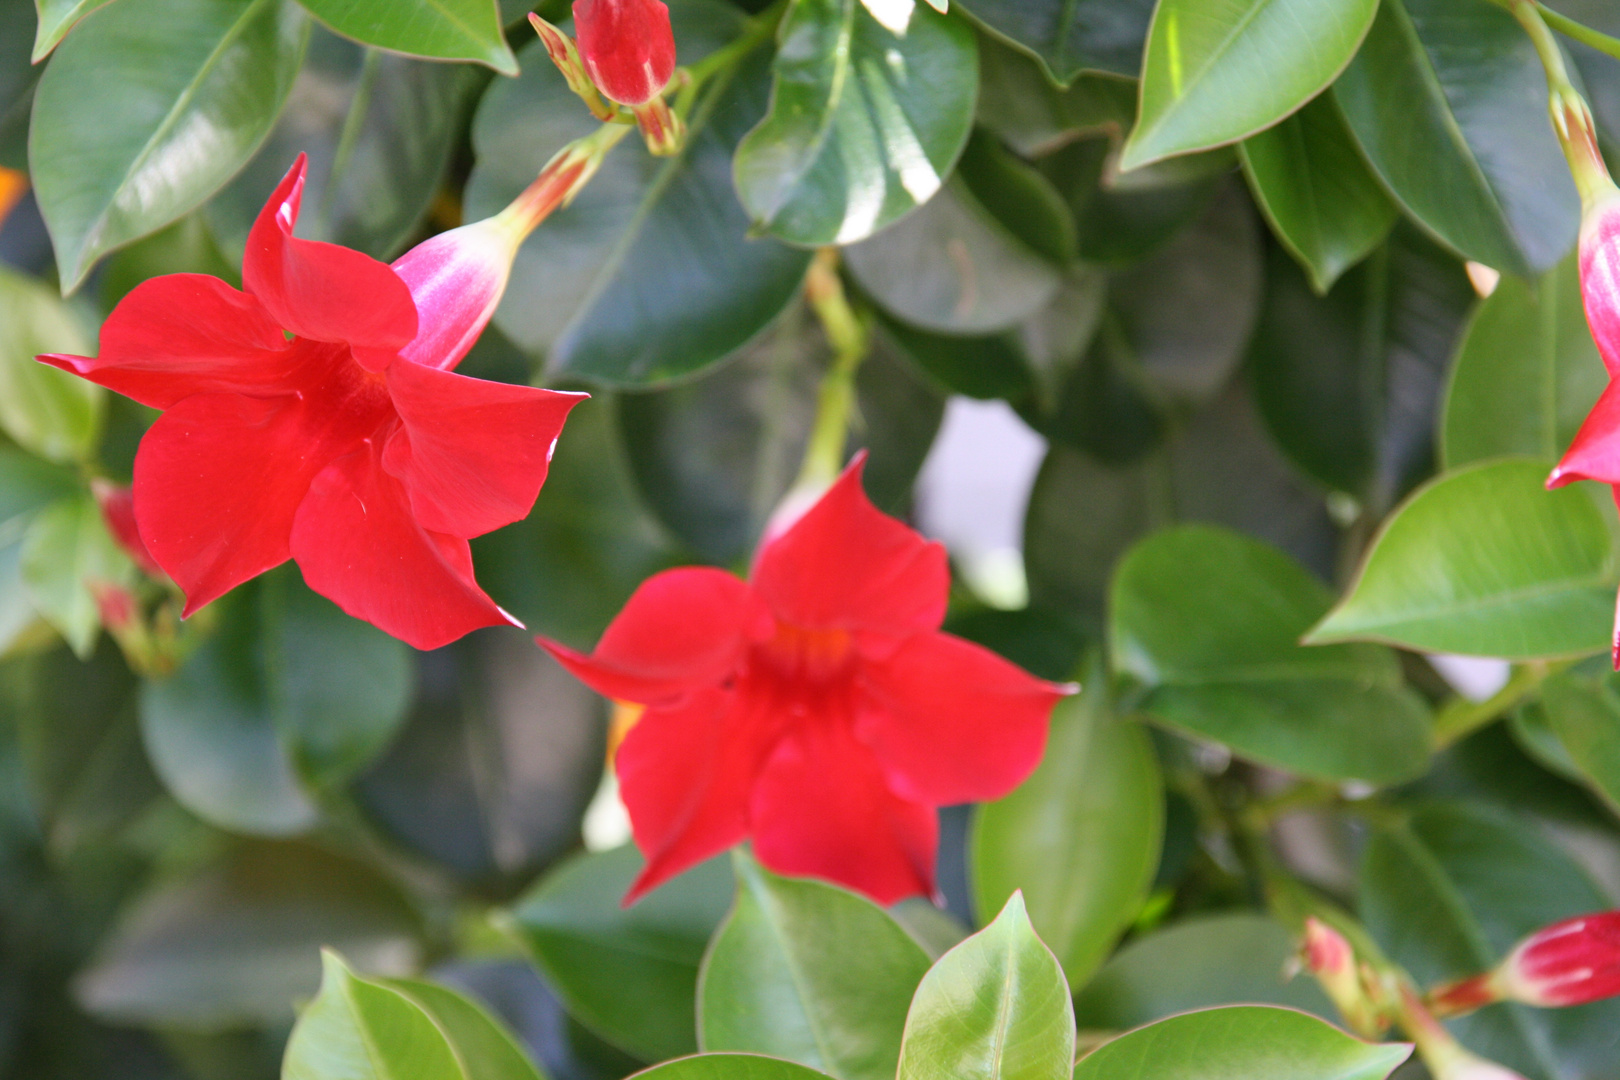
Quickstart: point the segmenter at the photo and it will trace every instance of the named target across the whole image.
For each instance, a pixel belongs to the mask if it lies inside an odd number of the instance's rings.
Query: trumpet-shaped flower
[[[1441,986],[1430,995],[1436,1010],[1447,1015],[1465,1012],[1499,1001],[1509,1000],[1542,1007],[1573,1006],[1620,995],[1620,910],[1575,917],[1545,927],[1522,940],[1494,971]]]
[[[859,460],[796,522],[763,544],[749,581],[717,569],[687,568],[660,573],[641,586],[589,656],[542,639],[541,643],[588,685],[610,698],[646,707],[616,751],[615,765],[636,840],[648,861],[627,902],[700,861],[751,837],[757,857],[776,872],[835,880],[884,903],[933,892],[938,806],[1001,797],[1024,779],[1041,758],[1051,708],[1067,690],[1039,680],[987,650],[940,631],[950,581],[945,551],[871,505],[861,487]]]

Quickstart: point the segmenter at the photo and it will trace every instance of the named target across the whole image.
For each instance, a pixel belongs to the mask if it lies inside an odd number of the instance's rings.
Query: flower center
[[[780,676],[798,681],[825,683],[844,673],[853,658],[853,637],[848,631],[840,629],[810,629],[779,622],[775,635],[756,650],[761,664]]]

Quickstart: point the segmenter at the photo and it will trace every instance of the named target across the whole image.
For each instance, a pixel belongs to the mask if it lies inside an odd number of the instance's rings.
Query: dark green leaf
[[[205,212],[196,212],[117,252],[108,260],[99,280],[99,299],[102,310],[109,313],[134,288],[150,278],[170,273],[206,273],[219,278],[236,287],[240,287],[240,260],[234,265],[227,260],[209,226]]]
[[[893,320],[885,320],[881,333],[940,385],[951,392],[983,400],[1001,398],[1017,402],[1035,392],[1034,375],[1015,332],[989,337],[967,337],[929,333]]]
[[[1066,89],[1054,85],[1039,62],[991,35],[980,35],[980,86],[977,122],[1026,157],[1038,157],[1080,134],[1110,133],[1121,138],[1135,118],[1135,80],[1109,75],[1081,75]]]
[[[628,846],[607,853],[578,856],[559,866],[509,910],[514,929],[573,1015],[612,1043],[649,1061],[689,1054],[696,1049],[694,999],[700,962],[710,937],[725,916],[733,891],[731,873],[724,858],[704,863],[654,891],[627,910],[619,904],[642,866],[641,856]]]
[[[763,121],[736,147],[735,172],[737,191],[758,231],[801,246],[854,243],[889,225],[934,196],[962,150],[971,128],[978,82],[977,52],[972,32],[963,21],[914,5],[903,25],[885,25],[860,0],[802,0],[791,7],[780,25],[771,108]]]
[[[309,11],[338,32],[364,43],[416,56],[447,60],[469,60],[482,63],[505,75],[518,75],[518,65],[503,36],[501,22],[494,0],[300,0]]]
[[[970,838],[969,861],[975,908],[982,913],[997,909],[1017,889],[1024,893],[1032,924],[1060,961],[1071,986],[1084,985],[1141,908],[1159,861],[1164,822],[1164,795],[1157,760],[1145,729],[1113,711],[1106,671],[1099,663],[1085,670],[1083,694],[1059,704],[1053,712],[1047,748],[1037,771],[1011,794],[978,810]]]
[[[1412,1054],[1411,1044],[1371,1045],[1304,1013],[1264,1006],[1239,1006],[1205,1010],[1163,1020],[1111,1041],[1081,1060],[1074,1070],[1074,1080],[1130,1080],[1151,1075],[1156,1080],[1201,1080],[1214,1076],[1240,1076],[1247,1080],[1383,1080]]]
[[[1471,0],[1385,0],[1360,52],[1334,87],[1335,95],[1370,165],[1405,210],[1463,256],[1523,277],[1546,270],[1565,256],[1576,237],[1580,216],[1579,201],[1547,119],[1545,78],[1530,40],[1507,11]]]
[[[273,127],[302,59],[309,25],[300,11],[286,0],[123,0],[93,14],[57,52],[40,83],[35,100],[29,152],[32,178],[54,246],[65,292],[77,288],[100,256],[171,223],[205,201],[248,160]]]
[[[80,19],[111,0],[34,0],[38,15],[38,22],[32,55],[33,62],[37,63],[52,51]]]
[[[78,656],[86,659],[94,648],[102,624],[94,590],[102,586],[126,587],[133,583],[136,568],[110,535],[96,501],[87,494],[58,502],[40,512],[29,522],[20,553],[20,574],[36,610],[60,634]]]
[[[1325,294],[1344,272],[1367,256],[1388,234],[1399,213],[1361,158],[1332,95],[1322,95],[1285,121],[1244,141],[1239,150],[1249,185],[1274,234],[1308,273],[1316,293]]]
[[[944,955],[925,976],[917,990],[907,1021],[898,1074],[899,1080],[1069,1080],[1075,1048],[1074,1012],[1062,969],[1032,928],[1020,894],[1015,893],[994,922]]]
[[[1348,596],[1308,636],[1313,643],[1371,639],[1423,650],[1523,659],[1581,655],[1607,649],[1613,616],[1616,542],[1592,492],[1580,486],[1547,492],[1542,486],[1550,465],[1532,460],[1511,459],[1484,463],[1450,473],[1418,490],[1386,523],[1365,560]]]
[[[1096,70],[1135,78],[1141,67],[1142,53],[1153,6],[1151,0],[968,0],[957,4],[998,35],[1038,57],[1056,82],[1067,84],[1080,72]]]
[[[912,994],[930,966],[929,956],[886,912],[853,893],[818,882],[781,878],[765,870],[747,854],[736,855],[738,890],[734,908],[712,942],[704,961],[698,992],[701,1042],[705,1050],[753,1051],[800,1062],[842,1080],[893,1080]]]
[[[1297,640],[1327,609],[1332,599],[1326,589],[1280,552],[1238,535],[1200,525],[1159,532],[1137,546],[1119,566],[1111,592],[1110,641],[1113,664],[1151,689],[1140,706],[1149,715],[1176,728],[1223,743],[1242,755],[1310,776],[1385,784],[1421,775],[1430,753],[1429,719],[1421,698],[1405,687],[1397,658],[1390,651],[1368,646],[1301,647]]]
[[[979,203],[1026,246],[1060,266],[1066,266],[1077,258],[1077,240],[1075,224],[1065,201],[1042,173],[1007,150],[997,139],[980,130],[969,142],[957,170]]]
[[[94,452],[100,433],[105,393],[99,386],[34,360],[38,353],[56,352],[86,355],[93,350],[84,328],[74,312],[42,283],[0,266],[0,429],[20,446],[50,460],[64,463],[87,460]]]
[[[799,288],[810,254],[775,241],[747,239],[748,219],[731,186],[731,158],[738,141],[765,111],[768,88],[767,57],[757,53],[706,86],[692,113],[687,149],[677,158],[654,158],[633,144],[620,145],[576,202],[547,221],[521,249],[496,323],[513,341],[532,354],[546,356],[552,371],[609,384],[643,386],[695,372],[743,346],[780,313]],[[495,85],[481,103],[474,125],[475,166],[466,191],[469,219],[497,212],[531,182],[555,151],[598,126],[581,107],[537,40],[522,51],[523,77]],[[691,63],[736,35],[742,13],[718,0],[678,0],[671,9],[682,62]]]

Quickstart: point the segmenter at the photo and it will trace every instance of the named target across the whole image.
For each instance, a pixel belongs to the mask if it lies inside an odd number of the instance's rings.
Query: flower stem
[[[1482,703],[1460,698],[1451,699],[1435,716],[1433,736],[1436,749],[1442,749],[1459,741],[1493,722],[1533,694],[1548,677],[1572,666],[1573,661],[1552,662],[1538,661],[1516,667],[1508,681],[1498,692]]]
[[[1620,39],[1590,28],[1572,19],[1546,7],[1538,2],[1535,6],[1542,19],[1553,29],[1576,41],[1616,58],[1620,58]]]
[[[806,280],[806,295],[834,351],[833,363],[820,385],[817,411],[797,487],[830,486],[843,465],[843,452],[855,403],[855,375],[870,346],[869,330],[849,302],[838,273],[837,249],[823,248],[813,259]]]
[[[534,181],[497,216],[497,220],[511,232],[514,244],[519,243],[555,210],[569,204],[596,173],[609,152],[634,128],[620,123],[606,122],[595,132],[567,145],[548,162]]]
[[[1545,71],[1549,90],[1549,112],[1586,210],[1590,211],[1597,202],[1614,194],[1615,188],[1599,149],[1595,124],[1588,104],[1570,80],[1562,49],[1543,16],[1549,12],[1535,0],[1506,0],[1507,8],[1525,29],[1535,48]]]

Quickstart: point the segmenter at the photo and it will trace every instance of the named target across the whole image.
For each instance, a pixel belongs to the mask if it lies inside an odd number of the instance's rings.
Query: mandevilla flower
[[[683,870],[750,837],[759,860],[779,873],[830,878],[886,904],[933,891],[938,805],[996,799],[1024,780],[1041,758],[1051,708],[1067,690],[1035,678],[984,648],[940,632],[950,581],[945,551],[871,505],[861,487],[862,460],[858,458],[801,518],[762,546],[749,581],[714,568],[676,568],[642,584],[589,657],[542,638],[541,643],[584,682],[610,698],[646,707],[617,750],[615,766],[636,839],[648,862],[625,900],[627,904]]]
[[[243,263],[243,291],[205,274],[172,274],[145,281],[118,304],[101,329],[99,357],[51,354],[39,358],[164,412],[142,439],[134,468],[134,514],[143,547],[185,593],[187,615],[256,575],[293,557],[311,586],[347,611],[422,649],[438,647],[482,626],[513,622],[475,583],[468,539],[523,518],[536,499],[565,416],[584,395],[476,380],[452,373],[493,314],[521,239],[587,179],[617,132],[570,147],[501,215],[430,238],[390,266],[344,247],[294,237],[305,173],[302,155],[252,225]]]
[[[1498,1001],[1510,1000],[1543,1007],[1573,1006],[1620,995],[1620,910],[1571,918],[1545,927],[1523,940],[1493,972],[1444,985],[1430,995],[1432,1006],[1445,1016],[1464,1012]]]

